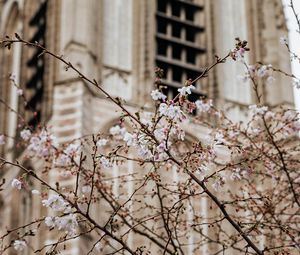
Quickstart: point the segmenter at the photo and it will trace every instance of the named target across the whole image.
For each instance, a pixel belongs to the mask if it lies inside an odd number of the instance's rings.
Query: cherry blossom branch
[[[157,140],[153,134],[149,130],[139,119],[139,118],[130,113],[122,104],[119,98],[114,98],[107,93],[98,83],[95,79],[90,79],[85,76],[80,70],[75,67],[71,63],[67,61],[61,56],[59,56],[49,51],[44,47],[38,43],[32,43],[22,39],[19,35],[16,34],[16,40],[7,39],[0,42],[5,46],[9,45],[13,43],[22,43],[28,46],[37,47],[43,50],[41,54],[47,54],[63,62],[66,66],[74,71],[78,74],[80,78],[96,87],[98,89],[109,99],[115,104],[120,107],[122,111],[139,125],[144,133],[151,137],[156,144],[159,144]],[[243,238],[252,249],[258,254],[264,254],[251,240],[243,231],[239,225],[233,219],[227,212],[224,205],[218,200],[218,198],[209,191],[204,182],[199,180],[192,172],[185,168],[186,173],[197,183],[214,202],[223,214],[228,221],[237,231]],[[131,253],[131,249],[121,240],[116,237],[108,232],[100,226],[97,226],[97,224],[94,220],[90,218],[88,214],[84,213],[80,210],[77,205],[73,205],[78,208],[78,213],[83,215],[100,229],[116,240],[122,245]],[[222,63],[231,55],[229,54],[224,57],[224,60],[220,59],[209,68],[205,69],[207,70],[203,72],[203,76],[209,70],[219,63]],[[177,160],[167,151],[170,160],[177,164],[180,168],[183,164]],[[202,78],[201,74],[196,80]]]
[[[67,196],[60,192],[56,189],[51,186],[46,182],[36,175],[33,171],[26,168],[17,162],[16,163],[8,161],[0,156],[0,160],[5,164],[6,164],[17,167],[18,168],[41,183],[41,184],[45,186],[50,190],[58,194],[59,195],[66,201],[75,209],[76,209],[76,212],[88,220],[95,228],[100,230],[113,239],[119,243],[122,247],[129,252],[129,253],[134,255],[135,253],[125,242],[116,236],[105,228],[99,225],[95,220],[90,217],[90,215],[85,212],[82,211],[77,204],[68,199]]]
[[[296,32],[300,33],[300,21],[297,13],[295,9],[293,0],[290,0],[290,4],[289,7],[291,8],[295,18],[298,26],[298,31]]]

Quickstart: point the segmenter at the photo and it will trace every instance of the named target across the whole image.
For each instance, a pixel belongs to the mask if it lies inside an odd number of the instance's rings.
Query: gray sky
[[[290,0],[282,0],[285,6],[285,11],[289,29],[289,38],[291,50],[299,56],[300,56],[300,34],[295,31],[299,29],[298,28],[297,23],[295,18],[290,7],[288,7]],[[292,61],[292,68],[293,74],[297,76],[298,77],[300,77],[300,63],[296,61]],[[296,107],[299,111],[300,109],[300,90],[298,89],[294,89]],[[300,19],[300,0],[293,0],[293,1],[296,11]]]

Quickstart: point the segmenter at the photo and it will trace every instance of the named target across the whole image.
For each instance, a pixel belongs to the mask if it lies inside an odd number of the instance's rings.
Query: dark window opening
[[[190,21],[194,21],[194,15],[195,13],[193,9],[191,8],[186,8],[185,11],[186,20]]]
[[[188,79],[192,79],[193,80],[198,77],[201,73],[200,69],[199,72],[194,71],[192,70],[188,70],[188,68],[186,72],[187,78]]]
[[[178,38],[182,37],[181,36],[181,31],[182,27],[177,23],[173,23],[172,26],[172,36]]]
[[[168,66],[165,62],[159,61],[157,61],[157,67],[158,67],[163,70],[163,79],[167,79],[166,78],[168,74]]]
[[[186,28],[186,40],[191,42],[195,42],[195,38],[196,32],[195,33],[194,29],[188,28]]]
[[[174,66],[172,69],[172,79],[173,81],[181,83],[182,81],[182,75],[183,71],[182,68]]]
[[[177,60],[181,60],[182,48],[181,46],[177,45],[173,45],[172,48],[172,58]]]
[[[191,49],[187,49],[186,52],[186,59],[187,63],[196,64],[196,59],[197,53],[196,51]]]
[[[42,52],[41,50],[36,48],[32,48],[32,53],[30,58],[28,59],[27,64],[28,67],[31,71],[26,83],[27,104],[25,108],[26,112],[26,121],[31,128],[35,128],[41,123],[42,113],[42,104],[44,92],[44,82],[45,64],[44,55],[39,56]],[[45,33],[46,27],[46,23],[47,1],[43,1],[40,5],[29,22],[29,28],[34,32],[32,38],[31,36],[30,41],[34,42],[36,41],[45,46],[46,37]]]
[[[164,77],[162,78],[163,92],[170,98],[174,98],[178,93],[178,87],[183,86],[184,79],[194,79],[201,74],[201,69],[197,65],[200,56],[205,53],[205,49],[196,44],[197,36],[205,31],[203,27],[196,23],[196,16],[205,9],[203,7],[189,0],[156,0],[157,5],[156,22],[157,33],[156,40],[157,44],[156,57],[156,66],[164,70]],[[189,97],[190,101],[195,101],[203,94],[196,88]],[[171,28],[170,35],[167,36],[168,25]],[[167,16],[167,10],[170,6],[170,12]]]
[[[181,9],[179,4],[175,2],[171,5],[172,9],[172,13],[171,11],[172,15],[173,16],[180,17],[180,11]]]
[[[168,44],[164,41],[160,40],[156,41],[158,42],[157,45],[157,54],[161,56],[167,56],[167,50]]]
[[[162,90],[162,91],[169,99],[173,99],[178,93],[178,88],[170,86],[166,87],[165,86]]]
[[[158,33],[167,34],[167,22],[164,22],[166,21],[159,19],[161,18],[158,18],[157,23],[157,29]]]
[[[165,0],[160,0],[158,1],[157,2],[157,10],[161,12],[164,12],[165,14],[167,7],[167,1]]]

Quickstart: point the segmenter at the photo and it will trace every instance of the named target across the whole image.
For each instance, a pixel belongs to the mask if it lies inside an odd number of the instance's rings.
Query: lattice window
[[[44,91],[44,82],[45,62],[44,55],[40,56],[41,50],[36,48],[32,48],[30,53],[30,57],[26,63],[30,73],[26,83],[26,95],[28,102],[26,106],[26,121],[30,126],[35,127],[41,122],[42,106],[42,102]],[[43,45],[46,45],[45,37],[46,23],[47,1],[43,1],[40,5],[36,10],[29,22],[29,27],[33,32],[33,34],[29,41],[38,42]]]
[[[166,87],[165,91],[171,99],[177,93],[177,89],[182,86],[187,79],[193,79],[200,75],[203,70],[201,70],[201,57],[205,54],[206,50],[200,43],[199,36],[205,31],[203,24],[199,24],[199,15],[204,15],[204,7],[191,0],[157,0],[156,19],[156,65],[164,70],[165,73],[163,83]],[[191,98],[191,100],[195,99],[204,94],[198,86]]]

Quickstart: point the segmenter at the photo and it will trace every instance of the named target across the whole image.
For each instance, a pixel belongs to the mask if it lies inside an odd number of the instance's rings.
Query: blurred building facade
[[[0,5],[0,35],[13,37],[15,32],[27,40],[37,41],[46,46],[49,50],[62,55],[82,71],[87,76],[97,80],[106,91],[125,100],[130,109],[151,105],[150,93],[154,86],[154,71],[156,66],[165,70],[163,82],[166,87],[165,91],[171,98],[187,79],[197,77],[205,68],[214,62],[215,55],[224,56],[234,47],[236,37],[248,40],[251,51],[247,59],[251,63],[260,62],[273,65],[284,70],[290,70],[289,56],[282,52],[279,37],[288,35],[281,0],[103,0],[48,0],[1,0]],[[23,117],[32,127],[46,123],[52,126],[52,130],[61,143],[89,134],[105,130],[117,121],[118,115],[116,107],[94,89],[84,82],[73,71],[66,71],[64,65],[45,55],[38,57],[40,51],[15,44],[10,51],[0,49],[0,98]],[[238,120],[249,105],[256,102],[250,84],[243,84],[235,78],[243,72],[243,65],[229,64],[219,66],[197,84],[192,96],[195,100],[201,96],[212,98],[217,106],[223,108],[231,118]],[[45,215],[45,209],[40,209],[40,202],[29,196],[20,197],[15,192],[7,193],[1,190],[0,207],[0,229],[16,227],[20,222],[25,222],[33,216]],[[287,87],[283,77],[275,77],[276,81],[270,86],[261,86],[265,91],[263,101],[272,106],[284,104],[293,105],[292,87]],[[18,136],[18,116],[1,103],[0,110],[0,132],[12,137]],[[5,146],[1,147],[0,152],[8,158],[15,159],[20,153],[13,140],[8,140]],[[16,83],[24,90],[28,103],[25,108],[19,100],[15,88],[11,84],[10,75],[14,76]],[[84,254],[79,242],[68,254]],[[10,170],[5,178],[10,180],[19,173]],[[39,235],[36,242],[44,243],[48,237]],[[201,128],[193,127],[198,132],[196,136],[201,137]],[[34,168],[38,168],[39,162],[33,162]]]

